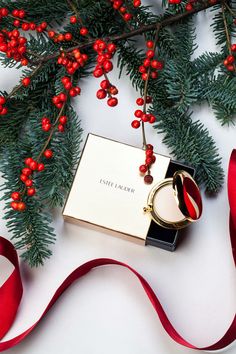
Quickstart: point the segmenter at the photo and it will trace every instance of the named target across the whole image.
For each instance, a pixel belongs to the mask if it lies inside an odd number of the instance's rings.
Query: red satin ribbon
[[[74,282],[86,274],[94,268],[106,265],[118,265],[127,268],[137,277],[154,308],[164,328],[171,338],[178,343],[186,347],[194,349],[211,351],[225,348],[233,342],[236,338],[236,314],[234,317],[232,324],[222,338],[216,343],[206,347],[199,348],[186,341],[173,327],[157,297],[152,289],[145,279],[135,270],[128,265],[112,259],[100,258],[102,259],[95,259],[85,263],[74,270],[65,280],[57,290],[39,320],[27,330],[16,337],[10,340],[4,342],[0,342],[0,352],[13,347],[19,343],[27,336],[28,336],[50,309],[65,290]],[[0,236],[0,255],[4,256],[13,264],[14,268],[13,272],[0,289],[0,339],[2,339],[8,331],[14,321],[23,293],[23,288],[21,279],[17,254],[13,245],[7,240]],[[236,266],[236,253],[235,249],[236,245],[236,150],[233,150],[230,160],[228,176],[228,192],[230,208],[230,233],[233,256]]]

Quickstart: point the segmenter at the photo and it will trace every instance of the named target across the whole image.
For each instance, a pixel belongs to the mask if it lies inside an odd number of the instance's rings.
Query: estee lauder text
[[[130,187],[125,186],[118,183],[113,182],[109,180],[101,179],[100,178],[99,183],[108,187],[121,190],[127,192],[131,193],[135,193],[135,189],[134,189]]]

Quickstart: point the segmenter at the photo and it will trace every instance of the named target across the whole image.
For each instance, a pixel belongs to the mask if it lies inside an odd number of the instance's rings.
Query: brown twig
[[[224,25],[226,37],[226,39],[228,50],[230,55],[232,55],[231,44],[230,34],[229,31],[226,18],[225,13],[226,6],[229,10],[229,7],[227,6],[226,5],[225,1],[222,5],[222,14]],[[234,62],[233,64],[234,72],[236,72],[236,66]]]
[[[47,140],[46,141],[41,151],[36,159],[37,162],[39,162],[44,152],[47,148],[51,140],[52,136],[55,131],[57,127],[57,124],[64,110],[66,102],[64,102],[62,108],[61,108],[59,113],[54,123],[50,133]]]
[[[147,74],[147,78],[145,82],[144,91],[144,98],[143,113],[146,114],[146,109],[148,90],[148,85],[150,77],[151,71],[151,67],[149,67],[148,70]],[[159,32],[161,28],[161,24],[159,22],[156,27],[156,34],[155,34],[153,50],[155,52],[157,44]],[[146,146],[147,146],[145,130],[144,122],[142,120],[142,129],[143,145],[143,149],[146,150]]]
[[[120,40],[124,40],[132,37],[140,35],[149,31],[152,31],[156,29],[159,23],[161,27],[165,27],[172,24],[182,20],[182,19],[212,7],[216,5],[217,4],[222,4],[222,0],[218,0],[213,4],[211,4],[207,2],[203,5],[190,11],[183,12],[183,13],[172,16],[171,16],[160,21],[160,22],[142,26],[135,30],[123,34],[110,37],[104,38],[104,41],[109,41],[116,42]],[[82,50],[91,47],[95,43],[95,39],[93,39],[79,46],[77,46],[71,47],[66,49],[65,52],[70,52],[74,50],[74,49],[78,49]],[[56,58],[59,54],[59,52],[58,52],[53,53],[53,54],[43,57],[39,60],[38,60],[33,63],[46,62],[52,59]]]

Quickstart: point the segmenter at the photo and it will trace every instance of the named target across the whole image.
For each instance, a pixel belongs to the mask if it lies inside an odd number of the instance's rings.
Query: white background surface
[[[140,272],[146,278],[157,294],[173,324],[183,337],[195,345],[202,346],[210,345],[221,337],[229,326],[235,313],[236,305],[236,291],[235,270],[232,258],[228,230],[228,206],[226,185],[216,198],[204,198],[204,211],[202,219],[196,224],[187,230],[182,242],[174,254],[152,247],[143,247],[69,224],[64,224],[60,212],[55,213],[55,224],[58,240],[53,249],[53,256],[42,268],[30,270],[26,264],[21,264],[22,274],[24,282],[24,297],[16,322],[5,339],[9,339],[26,329],[37,320],[56,289],[68,274],[77,266],[88,260],[98,257],[109,257],[126,262]],[[172,341],[164,331],[151,305],[138,282],[127,270],[113,266],[97,269],[71,287],[34,332],[22,344],[8,351],[9,354],[40,354],[44,353],[57,354],[70,354],[74,353],[91,354],[174,354],[187,354],[193,352]],[[119,87],[119,106],[113,109],[108,108],[105,103],[94,98],[100,80],[87,79],[82,83],[83,95],[75,102],[86,134],[92,132],[131,144],[140,146],[141,139],[138,132],[130,128],[137,96],[126,76],[118,82],[116,69],[112,74],[112,79]],[[226,172],[231,150],[236,146],[235,137],[235,128],[221,127],[207,106],[196,109],[193,118],[202,120],[215,139],[223,159],[223,165]],[[197,54],[205,50],[215,50],[215,43],[209,25],[209,13],[197,15],[197,30],[199,47]],[[1,87],[9,91],[18,82],[19,72],[0,68]],[[148,141],[154,144],[157,152],[168,154],[168,151],[161,141],[161,137],[150,127],[148,131]],[[0,223],[0,235],[10,238],[3,221]],[[5,277],[9,267],[5,262],[1,262],[1,278]],[[236,345],[225,351],[230,354],[236,353]]]

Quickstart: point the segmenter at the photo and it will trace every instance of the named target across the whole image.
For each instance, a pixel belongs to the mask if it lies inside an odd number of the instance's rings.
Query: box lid
[[[72,218],[109,229],[136,238],[144,243],[150,226],[151,221],[149,217],[143,213],[143,208],[146,204],[148,194],[153,185],[146,185],[138,172],[138,168],[143,162],[145,157],[143,150],[105,138],[90,134],[87,138],[80,162],[75,176],[73,184],[64,208],[63,215],[67,218]],[[165,178],[166,173],[170,162],[170,158],[155,153],[156,161],[152,168],[152,174],[156,183]]]

